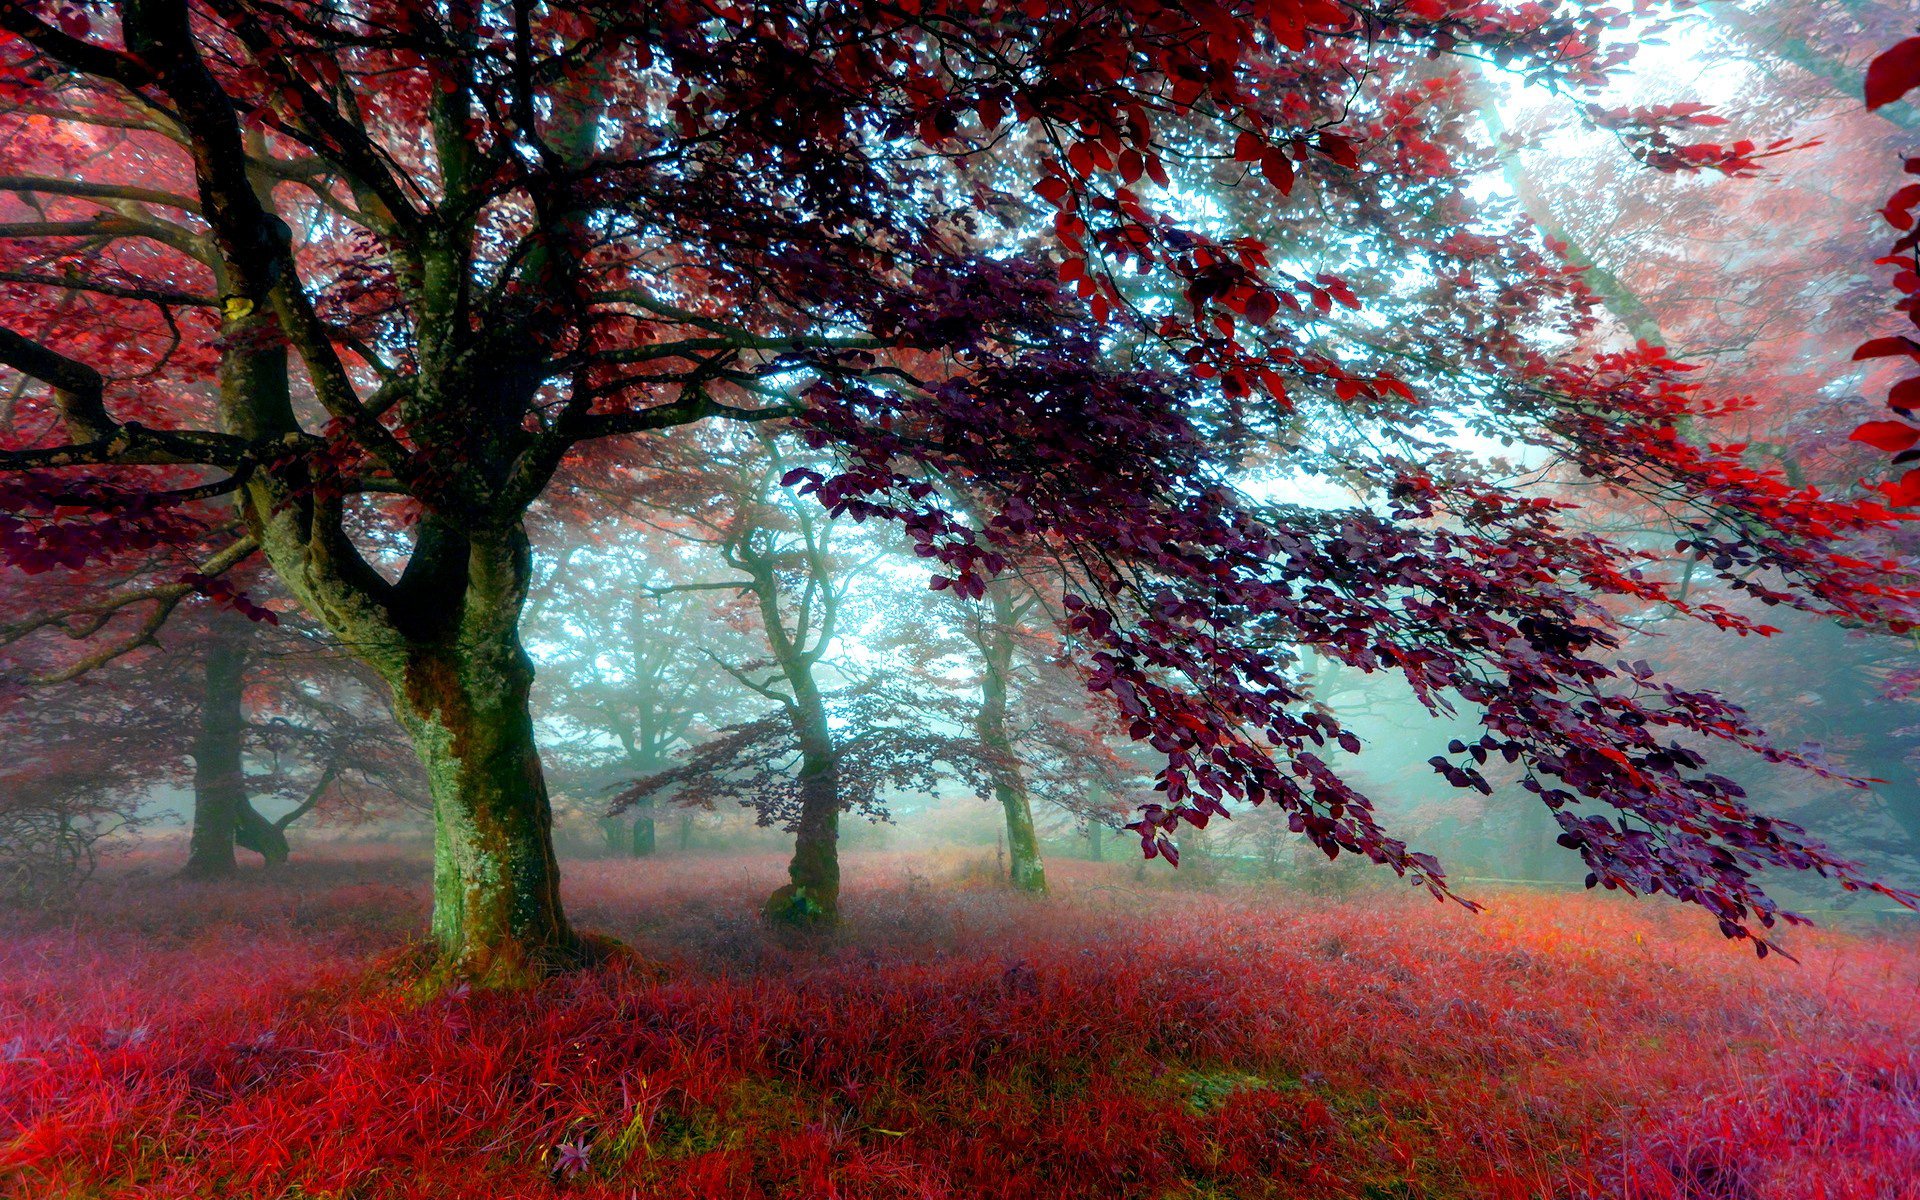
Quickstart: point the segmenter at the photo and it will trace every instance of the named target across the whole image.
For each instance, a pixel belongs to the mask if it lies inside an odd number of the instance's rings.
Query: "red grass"
[[[667,965],[572,976],[534,994],[453,996],[416,1004],[366,965],[421,918],[417,890],[347,883],[302,900],[286,886],[132,885],[63,930],[13,930],[0,939],[0,1177],[21,1195],[188,1197],[1113,1197],[1172,1198],[1617,1197],[1711,1200],[1892,1200],[1920,1197],[1920,947],[1910,938],[1800,937],[1801,965],[1753,961],[1689,914],[1592,898],[1504,896],[1480,919],[1381,893],[1332,902],[1276,891],[1179,892],[1137,889],[1086,864],[1056,864],[1064,895],[1044,904],[902,876],[906,859],[849,863],[851,934],[828,950],[798,951],[771,942],[746,915],[774,862],[580,864],[569,879],[575,913]]]

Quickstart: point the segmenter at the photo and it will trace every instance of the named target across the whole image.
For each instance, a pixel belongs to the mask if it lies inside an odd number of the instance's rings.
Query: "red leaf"
[[[1909,409],[1920,408],[1920,375],[1900,381],[1890,391],[1888,401],[1889,406],[1896,409]]]
[[[1896,335],[1871,340],[1858,347],[1851,358],[1856,361],[1905,355],[1920,360],[1920,342],[1902,335]]]
[[[1890,482],[1879,485],[1879,489],[1889,507],[1899,508],[1910,507],[1920,503],[1920,469],[1905,472],[1897,482]]]
[[[1868,68],[1865,80],[1865,98],[1869,111],[1902,98],[1907,91],[1920,86],[1920,36],[1900,42],[1877,57]]]
[[[1920,430],[1901,422],[1893,421],[1874,421],[1864,423],[1853,431],[1848,440],[1861,442],[1887,452],[1896,453],[1908,449],[1920,440]]]
[[[1920,184],[1911,184],[1897,190],[1889,199],[1887,204],[1881,211],[1886,220],[1896,228],[1904,230],[1914,226],[1911,211],[1920,201]]]
[[[1284,195],[1289,194],[1294,183],[1294,172],[1292,164],[1284,153],[1277,149],[1271,149],[1260,156],[1260,166],[1267,180]]]
[[[1351,140],[1339,135],[1329,133],[1320,135],[1317,145],[1321,152],[1338,165],[1351,169],[1358,168],[1358,158]]]

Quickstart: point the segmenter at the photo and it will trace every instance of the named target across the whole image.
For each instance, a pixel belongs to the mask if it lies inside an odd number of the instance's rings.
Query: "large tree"
[[[1444,893],[1438,864],[1391,837],[1315,748],[1353,736],[1304,703],[1288,663],[1303,643],[1365,670],[1397,670],[1431,703],[1467,705],[1485,733],[1436,769],[1466,788],[1488,754],[1515,758],[1599,883],[1697,900],[1740,936],[1776,919],[1753,875],[1768,864],[1850,873],[1705,768],[1694,738],[1762,749],[1760,733],[1727,703],[1615,664],[1608,600],[1664,600],[1669,586],[1618,545],[1566,529],[1557,506],[1459,439],[1513,443],[1661,503],[1685,545],[1765,599],[1880,621],[1884,581],[1832,541],[1883,513],[1830,503],[1676,430],[1699,413],[1678,366],[1656,350],[1585,353],[1598,308],[1580,281],[1471,190],[1486,155],[1443,54],[1484,58],[1574,93],[1597,89],[1628,54],[1617,9],[1585,0],[1503,7],[1474,0],[704,3],[597,5],[208,0],[4,1],[0,14],[7,243],[34,250],[8,277],[0,360],[31,379],[2,454],[16,508],[84,493],[99,543],[150,524],[183,470],[237,504],[238,528],[184,587],[258,552],[292,595],[385,680],[430,776],[437,817],[434,932],[449,971],[500,982],[579,957],[561,906],[518,618],[532,576],[525,516],[580,446],[702,420],[793,420],[844,464],[797,477],[836,514],[901,520],[948,587],[979,596],[1011,547],[1050,546],[1068,583],[1068,626],[1091,683],[1164,758],[1163,795],[1136,823],[1148,853],[1171,850],[1170,829],[1239,801],[1274,803],[1327,852],[1358,851]],[[1764,151],[1684,142],[1693,109],[1583,110],[1659,169],[1749,172]],[[1351,488],[1345,506],[1272,502],[1306,475]],[[1251,496],[1234,487],[1254,450],[1285,467]],[[168,314],[167,340],[129,348],[113,331],[151,325]],[[980,522],[951,510],[930,476],[976,498]],[[1703,618],[1751,632],[1748,619],[1696,605]]]

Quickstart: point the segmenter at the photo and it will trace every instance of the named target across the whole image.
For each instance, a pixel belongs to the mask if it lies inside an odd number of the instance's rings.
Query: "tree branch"
[[[0,191],[62,195],[93,199],[105,199],[166,206],[198,215],[201,207],[196,199],[167,191],[137,186],[32,176],[0,176]]]
[[[40,275],[17,271],[0,271],[0,282],[84,292],[163,305],[176,305],[202,307],[219,307],[219,300],[214,297],[188,293],[146,284],[123,284],[65,276]]]

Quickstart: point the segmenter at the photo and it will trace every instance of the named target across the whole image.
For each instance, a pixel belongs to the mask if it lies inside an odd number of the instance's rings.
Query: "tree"
[[[1293,644],[1408,677],[1422,698],[1478,709],[1484,737],[1435,769],[1467,788],[1490,753],[1518,759],[1597,883],[1702,902],[1737,936],[1776,920],[1755,871],[1808,866],[1873,886],[1706,770],[1690,736],[1762,750],[1761,735],[1719,698],[1662,685],[1606,660],[1617,636],[1593,600],[1666,595],[1620,546],[1564,529],[1557,505],[1440,440],[1456,427],[1560,456],[1593,480],[1659,499],[1689,547],[1762,598],[1880,622],[1887,584],[1834,540],[1885,518],[1875,505],[1832,503],[1675,431],[1699,413],[1677,364],[1656,351],[1585,354],[1592,296],[1468,189],[1485,155],[1432,54],[1481,56],[1574,93],[1592,93],[1630,54],[1614,8],[1584,1],[1503,9],[1458,0],[1230,5],[960,3],[577,7],[120,0],[93,26],[68,5],[11,0],[0,19],[12,242],[92,248],[90,258],[15,273],[0,361],[37,381],[0,463],[19,480],[16,508],[93,479],[94,543],[145,530],[182,470],[199,496],[232,496],[239,520],[193,581],[258,552],[298,602],[382,677],[427,769],[437,818],[433,931],[448,972],[505,983],[582,956],[562,910],[518,620],[533,570],[525,516],[581,445],[704,420],[791,420],[845,463],[796,477],[836,515],[899,520],[960,594],[981,595],[1009,551],[1045,544],[1070,565],[1067,625],[1092,685],[1165,760],[1162,798],[1135,822],[1149,853],[1167,853],[1173,827],[1242,802],[1276,802],[1328,853],[1358,852],[1445,893],[1438,865],[1380,829],[1365,798],[1313,752],[1352,735],[1301,704],[1286,667]],[[1702,114],[1686,109],[1587,112],[1658,170],[1748,172],[1769,150],[1684,141]],[[1365,494],[1342,512],[1265,502],[1234,488],[1256,445]],[[158,308],[210,373],[181,379],[163,347],[98,358],[116,313]],[[943,507],[929,475],[977,499],[979,526]],[[71,152],[111,137],[138,149],[97,161]],[[130,390],[154,398],[151,423],[119,405]],[[1755,622],[1701,606],[1703,617],[1751,633]]]
[[[1018,623],[1038,598],[1019,595],[1011,578],[1001,577],[990,580],[984,593],[988,608],[969,625],[968,633],[979,653],[981,664],[981,700],[975,719],[975,731],[984,749],[1003,764],[994,774],[994,793],[1004,815],[1011,882],[1016,889],[1040,895],[1048,890],[1025,772],[1017,756],[1009,728],[1008,704],[1013,681]]]
[[[712,591],[661,591],[690,569],[668,537],[650,528],[613,472],[616,486],[598,498],[617,515],[583,522],[555,534],[565,540],[528,613],[529,640],[543,647],[538,658],[545,684],[538,708],[541,721],[557,728],[549,749],[560,787],[597,811],[605,808],[609,794],[635,779],[665,769],[675,752],[729,723],[739,707],[740,689],[708,656],[727,653],[722,626],[711,605]],[[599,818],[610,850],[642,858],[653,853],[658,839],[651,799],[635,805],[630,826],[611,815]]]
[[[100,842],[142,823],[141,803],[150,782],[142,772],[157,746],[168,746],[177,756],[181,746],[172,712],[105,681],[93,680],[48,692],[0,680],[0,731],[11,749],[0,775],[0,905],[46,906],[68,901],[94,871]]]
[[[678,505],[658,495],[654,502],[671,506],[687,525],[687,537],[713,545],[732,578],[660,588],[666,595],[686,589],[736,591],[757,626],[767,658],[745,663],[712,660],[744,688],[775,703],[799,753],[791,790],[765,785],[754,787],[763,824],[779,820],[795,837],[788,881],[767,900],[764,911],[774,922],[799,927],[830,927],[839,921],[839,816],[848,803],[841,786],[844,747],[839,747],[817,673],[833,643],[849,579],[849,564],[835,561],[831,525],[774,483],[785,467],[773,438],[765,437],[737,454],[696,451],[689,469],[678,474]],[[760,749],[770,731],[757,721],[729,731],[739,750]],[[622,806],[642,802],[652,791],[643,787],[623,794]]]

